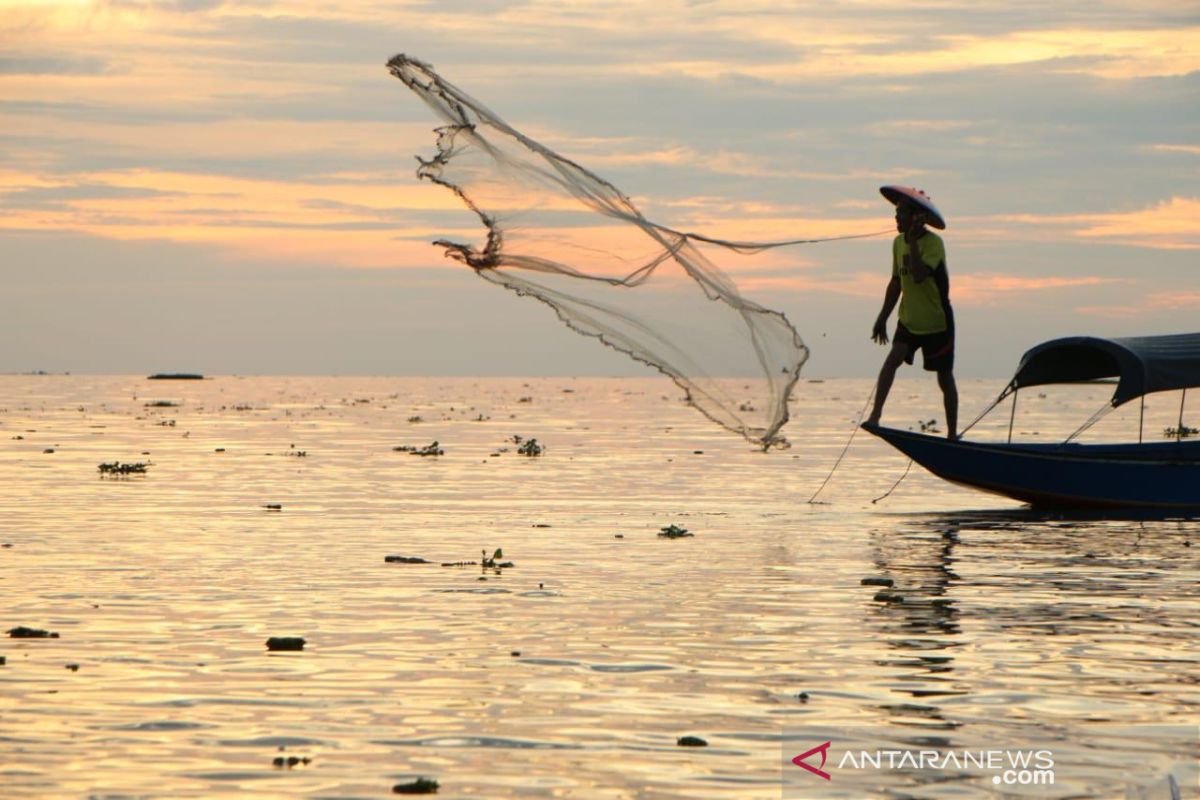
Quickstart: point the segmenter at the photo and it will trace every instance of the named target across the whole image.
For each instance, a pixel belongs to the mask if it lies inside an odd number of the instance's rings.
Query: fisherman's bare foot
[[[863,423],[863,427],[868,428],[874,427],[878,427],[880,423],[880,417],[877,415],[872,415]]]
[[[952,431],[947,434],[947,439],[950,441],[958,441],[959,435]]]

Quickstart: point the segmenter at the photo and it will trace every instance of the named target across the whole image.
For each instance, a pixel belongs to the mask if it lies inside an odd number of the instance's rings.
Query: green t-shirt
[[[917,242],[920,260],[932,271],[930,275],[919,284],[912,278],[904,261],[910,248],[902,234],[895,237],[893,244],[893,276],[899,276],[902,293],[899,308],[899,321],[913,334],[929,334],[945,331],[949,326],[949,289],[946,269],[944,244],[941,238],[932,232],[926,231]]]

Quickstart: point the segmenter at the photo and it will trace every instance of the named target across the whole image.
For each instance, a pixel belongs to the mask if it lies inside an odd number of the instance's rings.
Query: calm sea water
[[[0,381],[0,626],[49,629],[58,639],[0,639],[0,796],[43,798],[382,798],[420,776],[439,781],[441,798],[1157,798],[1196,797],[1200,743],[1200,524],[1187,520],[1083,519],[1036,515],[1009,501],[952,487],[914,468],[889,498],[872,505],[903,474],[906,460],[866,434],[858,437],[816,505],[807,504],[844,445],[871,385],[865,380],[800,384],[786,450],[761,453],[683,406],[673,385],[658,379],[217,378],[200,382],[149,381],[139,376],[2,376]],[[846,751],[1049,751],[1054,785],[998,784],[989,768],[839,768]],[[1104,401],[1102,387],[1021,400],[1017,436],[1063,436]],[[884,421],[902,428],[943,416],[933,380],[898,381]],[[791,764],[790,758],[830,740],[829,782]],[[961,385],[966,419],[1001,387],[996,380]],[[1178,406],[1151,404],[1148,436],[1175,422]],[[145,475],[101,476],[100,462],[149,463]],[[891,577],[904,602],[881,602],[866,577]],[[508,569],[445,566],[501,550]],[[268,652],[270,636],[303,636],[303,652]],[[392,449],[437,441],[445,454],[423,457]],[[512,437],[536,438],[543,455],[523,457]],[[1009,417],[1003,413],[977,435],[1004,436]],[[1118,414],[1097,434],[1120,433],[1131,417]],[[671,524],[695,535],[671,540],[656,535]],[[430,564],[385,563],[389,554],[425,558]],[[683,736],[702,737],[707,747],[679,747]]]

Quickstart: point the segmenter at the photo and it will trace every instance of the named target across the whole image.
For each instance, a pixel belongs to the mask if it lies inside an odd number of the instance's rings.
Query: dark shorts
[[[916,351],[920,349],[923,354],[923,366],[925,370],[938,372],[945,370],[952,370],[954,359],[954,331],[952,327],[940,332],[929,334],[913,334],[902,324],[898,323],[893,340],[908,345],[908,353],[904,361],[910,365],[914,363]]]

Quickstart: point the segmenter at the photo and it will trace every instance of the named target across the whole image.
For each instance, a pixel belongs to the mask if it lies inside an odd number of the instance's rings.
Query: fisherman
[[[948,439],[957,439],[958,396],[953,371],[955,331],[943,241],[939,236],[926,228],[927,224],[939,229],[945,229],[944,219],[930,200],[921,190],[899,186],[884,186],[879,190],[896,208],[895,219],[898,232],[892,247],[892,277],[886,289],[883,305],[873,327],[871,338],[881,345],[888,345],[887,321],[899,300],[898,323],[888,352],[878,377],[873,409],[864,426],[878,426],[896,371],[902,363],[913,364],[917,349],[922,350],[924,370],[935,372],[943,395]]]

